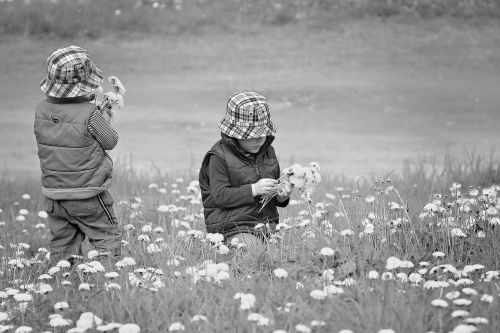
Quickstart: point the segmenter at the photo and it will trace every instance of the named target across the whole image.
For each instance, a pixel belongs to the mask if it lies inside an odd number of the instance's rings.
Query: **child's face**
[[[245,151],[249,153],[254,153],[254,154],[258,152],[266,140],[266,137],[259,137],[261,138],[243,139],[237,139],[239,146]]]

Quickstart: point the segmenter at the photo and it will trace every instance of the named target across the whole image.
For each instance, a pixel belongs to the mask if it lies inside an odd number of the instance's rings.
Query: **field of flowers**
[[[283,26],[293,24],[311,28],[327,28],[344,19],[354,19],[366,17],[401,17],[406,19],[446,17],[464,20],[477,18],[481,21],[488,18],[500,18],[500,3],[495,0],[313,0],[289,0],[285,1],[271,0],[219,0],[215,1],[201,0],[18,0],[0,0],[0,35],[7,34],[31,36],[80,37],[97,38],[108,34],[155,33],[165,34],[198,33],[208,30],[225,31],[246,31],[260,27]]]
[[[257,258],[248,256],[243,245],[237,242],[226,244],[220,235],[205,233],[199,188],[194,174],[162,176],[139,175],[123,168],[117,168],[114,183],[115,208],[123,230],[123,258],[113,264],[88,246],[83,257],[72,266],[64,260],[51,268],[47,258],[50,235],[37,181],[11,178],[6,174],[0,178],[0,332],[308,332],[499,332],[500,325],[500,187],[493,184],[479,187],[449,181],[450,177],[426,178],[416,171],[405,178],[394,175],[370,179],[359,178],[352,182],[326,178],[313,196],[312,205],[294,196],[289,207],[281,211],[281,220],[266,252]]]

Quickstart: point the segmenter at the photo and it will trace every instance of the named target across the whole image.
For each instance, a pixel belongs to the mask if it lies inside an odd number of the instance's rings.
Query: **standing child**
[[[270,117],[269,107],[265,97],[255,92],[240,92],[232,95],[228,102],[225,117],[219,124],[222,138],[206,154],[202,163],[199,178],[203,204],[206,227],[208,232],[222,234],[229,242],[233,237],[245,243],[248,249],[253,252],[263,250],[263,242],[268,235],[267,227],[256,229],[257,224],[268,225],[272,230],[279,221],[277,207],[284,207],[288,205],[289,199],[289,193],[281,192],[259,212],[261,206],[260,202],[261,196],[269,192],[277,185],[280,174],[280,168],[274,149],[271,144],[274,139],[273,135],[276,131]]]
[[[41,81],[40,86],[47,97],[36,106],[34,128],[40,161],[42,190],[48,215],[51,235],[50,252],[51,263],[54,264],[63,259],[72,261],[74,255],[82,255],[81,246],[85,236],[98,251],[117,257],[121,255],[121,233],[113,209],[113,199],[108,191],[111,181],[113,164],[111,159],[105,151],[113,149],[118,141],[118,134],[110,125],[110,118],[107,112],[100,113],[95,104],[95,92],[103,83],[102,72],[89,57],[87,51],[77,46],[71,46],[54,51],[47,59],[47,77]]]

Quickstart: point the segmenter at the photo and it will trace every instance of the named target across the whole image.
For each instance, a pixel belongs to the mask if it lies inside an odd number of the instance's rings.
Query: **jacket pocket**
[[[227,209],[224,213],[223,211],[223,217],[221,222],[220,227],[218,232],[223,233],[223,234],[228,231],[230,227],[229,222],[230,224],[231,214],[231,209]]]
[[[54,209],[54,202],[53,200],[46,197],[45,196],[44,201],[45,211],[48,213],[53,213]]]
[[[107,191],[105,191],[98,195],[100,196],[100,197],[104,203],[104,204],[108,206],[112,206],[114,204],[114,200],[110,193]]]
[[[97,196],[97,201],[98,199],[99,204],[106,215],[110,223],[114,225],[118,224],[118,221],[116,217],[113,209],[113,205],[114,201],[112,196],[111,195],[108,191],[104,191]]]
[[[61,206],[67,211],[69,215],[76,217],[81,217],[90,216],[96,214],[99,204],[96,197],[80,200],[66,200],[60,201]]]

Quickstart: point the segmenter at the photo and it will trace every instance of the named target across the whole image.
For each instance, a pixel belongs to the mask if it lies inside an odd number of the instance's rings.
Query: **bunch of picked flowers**
[[[110,119],[114,119],[115,115],[115,111],[114,108],[115,106],[120,109],[124,106],[124,100],[123,96],[126,90],[120,80],[115,76],[109,76],[108,80],[112,86],[112,90],[102,94],[103,96],[102,100],[97,106],[101,113],[107,112],[110,117]],[[103,89],[99,86],[98,93],[102,93]]]
[[[321,177],[319,173],[320,169],[320,164],[316,162],[312,162],[307,166],[305,167],[298,164],[295,164],[283,170],[283,176],[278,179],[278,183],[273,190],[262,197],[261,202],[262,206],[260,210],[262,210],[267,204],[270,201],[280,193],[287,192],[285,193],[291,194],[294,190],[298,190],[302,198],[306,200],[310,203],[312,202],[311,196],[315,188],[321,180]]]

